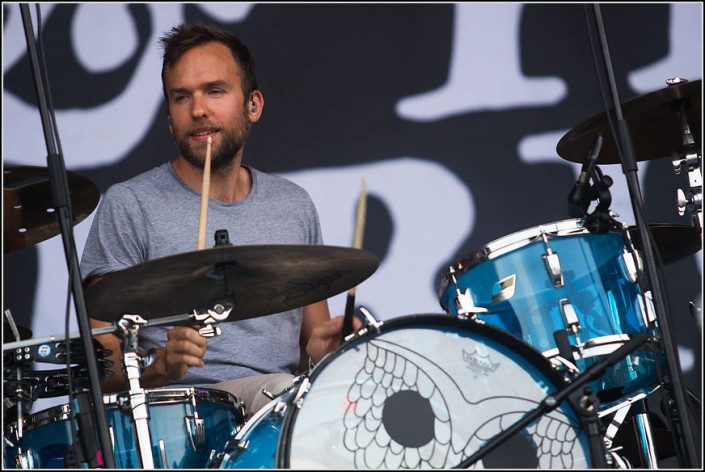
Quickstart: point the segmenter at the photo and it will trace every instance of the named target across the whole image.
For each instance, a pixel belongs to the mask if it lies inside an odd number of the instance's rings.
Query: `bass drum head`
[[[351,339],[322,361],[310,374],[311,387],[298,405],[291,405],[284,420],[278,446],[277,467],[302,469],[413,468],[451,468],[459,465],[486,442],[536,408],[545,397],[558,391],[566,382],[543,356],[521,340],[488,325],[444,315],[412,315],[385,321],[379,331]],[[592,463],[587,433],[573,407],[565,400],[560,407],[540,417],[471,467],[489,468],[590,468]]]

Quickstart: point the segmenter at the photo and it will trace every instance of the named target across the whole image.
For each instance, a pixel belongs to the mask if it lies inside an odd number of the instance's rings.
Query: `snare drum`
[[[158,468],[205,468],[235,435],[244,422],[244,406],[228,393],[213,389],[187,387],[181,388],[145,389],[149,412],[148,428],[150,434],[154,464]],[[73,441],[69,405],[65,404],[39,412],[28,417],[24,423],[22,439],[18,439],[16,422],[6,430],[6,441],[11,444],[5,448],[6,465],[21,468],[65,468],[64,457]],[[117,468],[142,468],[127,392],[117,394],[105,394],[103,398]]]
[[[563,376],[544,357],[522,341],[488,325],[445,315],[414,315],[389,320],[350,339],[318,364],[290,402],[281,420],[277,442],[275,467],[307,469],[408,468],[448,468],[460,465],[490,439],[516,422],[545,398],[567,384]],[[542,416],[482,459],[475,467],[522,468],[590,468],[594,461],[584,426],[573,405],[566,401],[556,409]]]
[[[486,308],[489,312],[476,314],[478,318],[522,339],[550,359],[565,358],[583,371],[625,343],[633,334],[646,333],[658,337],[653,309],[637,283],[638,278],[639,256],[630,241],[627,231],[614,229],[604,234],[591,234],[580,219],[555,222],[521,231],[494,241],[456,263],[442,275],[437,288],[441,305],[449,314],[458,314],[457,295],[467,291],[476,307]],[[660,370],[665,366],[663,356],[652,344],[647,343],[611,368],[599,379],[589,384],[600,398],[603,409],[614,408],[630,398],[650,393],[657,385]]]

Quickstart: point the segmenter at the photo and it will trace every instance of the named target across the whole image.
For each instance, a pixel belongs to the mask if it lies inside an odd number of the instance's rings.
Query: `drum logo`
[[[476,351],[468,352],[463,349],[463,360],[466,362],[467,366],[477,374],[486,375],[486,376],[496,371],[500,364],[492,362],[488,355],[484,356]]]
[[[39,346],[37,351],[39,355],[40,356],[44,358],[45,357],[49,356],[51,353],[51,346],[46,344],[42,344],[44,345]]]

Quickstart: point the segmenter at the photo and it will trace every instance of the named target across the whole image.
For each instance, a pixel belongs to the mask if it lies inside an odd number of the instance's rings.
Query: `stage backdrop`
[[[318,207],[326,245],[352,246],[356,205],[363,177],[369,190],[364,247],[380,257],[379,270],[358,286],[356,301],[382,320],[418,313],[443,313],[436,289],[437,280],[449,265],[496,239],[550,222],[569,219],[566,200],[581,167],[559,156],[555,147],[562,136],[578,124],[604,111],[583,4],[464,3],[448,4],[256,4],[218,2],[199,4],[41,4],[43,39],[55,113],[66,167],[90,179],[103,193],[110,186],[176,157],[176,150],[169,132],[160,79],[161,57],[157,38],[181,21],[203,20],[226,27],[251,46],[265,103],[263,118],[254,128],[243,162],[288,178],[307,189]],[[702,78],[702,5],[697,3],[601,5],[619,99],[623,102],[666,87],[665,80],[676,76],[691,80]],[[64,333],[68,274],[61,237],[54,238],[4,255],[3,305],[38,338]],[[3,165],[47,166],[47,154],[18,3],[3,3]],[[689,302],[701,307],[702,252],[669,263],[664,269],[669,314],[687,384],[699,392],[701,383],[701,317],[690,315]],[[688,187],[687,174],[675,175],[669,158],[639,162],[639,180],[650,224],[692,224],[690,217],[677,215],[676,189]],[[635,223],[626,182],[619,164],[600,166],[614,181],[611,207],[627,225]],[[73,228],[80,255],[93,214]],[[332,314],[343,314],[345,293],[330,299]],[[78,331],[71,302],[70,330]],[[34,28],[39,24],[31,4]]]

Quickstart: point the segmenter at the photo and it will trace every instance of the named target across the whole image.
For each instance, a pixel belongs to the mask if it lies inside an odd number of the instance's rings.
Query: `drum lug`
[[[166,453],[166,448],[165,443],[163,439],[158,440],[158,446],[160,458],[162,463],[162,468],[168,468],[168,463]]]
[[[455,276],[455,269],[450,265],[449,272],[455,287],[456,295],[455,301],[458,317],[462,319],[467,319],[469,318],[476,319],[476,315],[480,313],[487,313],[489,310],[485,308],[475,306],[469,288],[466,288],[465,292],[461,292]]]
[[[640,255],[635,251],[630,251],[625,249],[622,254],[622,259],[625,265],[626,272],[632,282],[636,282],[642,270],[642,261]]]
[[[309,391],[311,383],[308,378],[303,378],[302,382],[292,402],[293,405],[300,409],[303,405],[303,398],[305,394]],[[275,409],[275,413],[278,410],[276,409],[281,407],[279,403]]]
[[[650,326],[656,322],[655,307],[654,309],[652,295],[650,291],[646,291],[643,296],[643,301],[641,297],[637,298],[640,306],[640,310],[644,319],[645,325]]]
[[[564,321],[566,322],[567,328],[576,338],[576,346],[582,355],[582,344],[578,335],[582,328],[576,312],[572,305],[567,298],[562,298],[559,302]]]
[[[558,253],[554,252],[550,247],[545,233],[541,233],[547,252],[542,255],[543,261],[549,276],[552,280],[554,288],[558,288],[563,287],[564,283],[562,269]]]
[[[19,454],[17,454],[15,458],[15,462],[16,468],[23,469],[33,469],[36,467],[31,450],[24,452],[23,453],[20,448]]]
[[[197,413],[195,411],[193,415],[187,415],[185,418],[185,423],[192,449],[197,452],[202,449],[205,443],[205,431],[203,419],[199,418]]]

